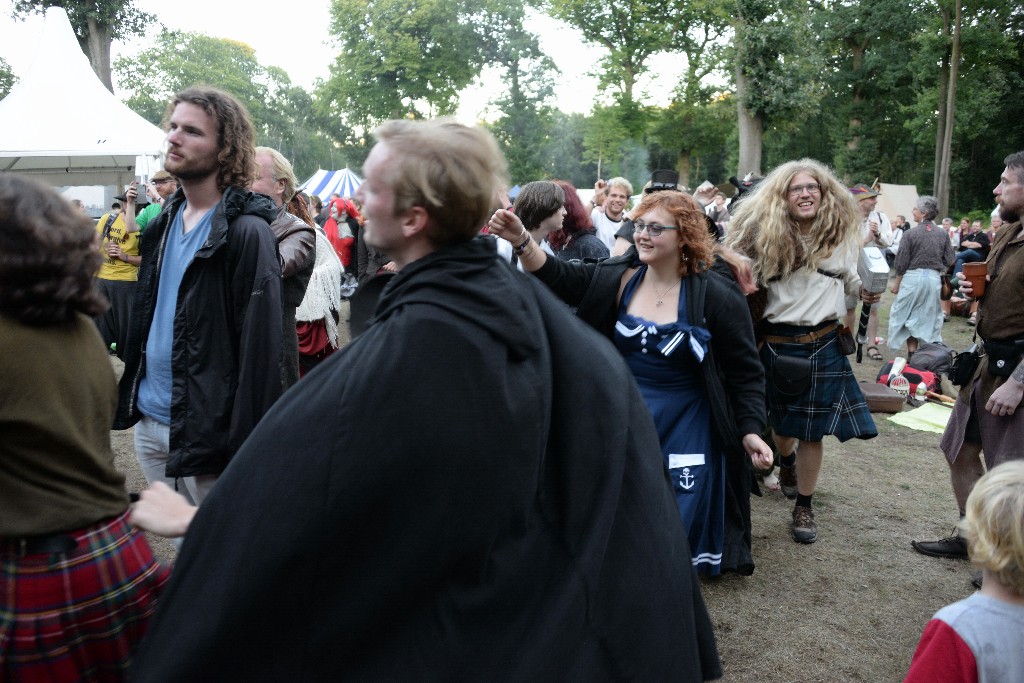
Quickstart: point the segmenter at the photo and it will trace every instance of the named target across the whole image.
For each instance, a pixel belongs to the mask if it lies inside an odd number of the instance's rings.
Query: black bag
[[[773,386],[778,393],[787,396],[798,396],[804,393],[810,386],[812,373],[812,359],[780,355],[776,355],[772,376]]]
[[[988,358],[988,373],[994,377],[1008,378],[1020,362],[1023,350],[1021,342],[984,341],[985,352]]]
[[[950,382],[955,386],[963,388],[969,384],[973,378],[976,370],[984,354],[978,350],[977,344],[975,344],[963,352],[957,353],[954,355],[948,375]]]

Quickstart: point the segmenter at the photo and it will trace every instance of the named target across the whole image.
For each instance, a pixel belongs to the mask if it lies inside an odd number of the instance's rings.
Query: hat
[[[118,195],[114,196],[114,200],[124,202],[128,201],[126,196],[122,194],[123,195]]]
[[[153,174],[153,175],[150,179],[151,182],[155,182],[168,179],[173,180],[175,179],[170,173],[165,170],[161,169]]]
[[[649,193],[666,190],[678,190],[679,174],[673,170],[656,170],[652,172],[650,185],[644,189],[644,193]]]
[[[862,183],[859,183],[850,188],[851,193],[856,200],[880,196],[880,192]]]

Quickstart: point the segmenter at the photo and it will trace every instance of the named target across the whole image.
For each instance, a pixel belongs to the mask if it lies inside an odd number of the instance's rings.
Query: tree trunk
[[[737,176],[741,179],[748,173],[761,174],[762,138],[763,128],[762,121],[752,112],[745,107],[744,100],[749,87],[749,80],[742,70],[742,66],[737,63],[735,79],[738,116],[739,150],[738,171]]]
[[[860,106],[863,101],[863,60],[869,40],[865,39],[861,42],[847,41],[847,47],[851,50],[852,60],[852,72],[856,79],[853,84],[851,115],[848,122],[848,137],[846,145],[848,151],[854,152],[859,149],[863,136],[862,121],[860,117]]]
[[[679,184],[688,187],[692,187],[690,183],[691,169],[691,156],[689,150],[685,149],[680,149],[677,158],[677,171],[679,175]]]
[[[945,131],[947,120],[947,90],[949,78],[949,49],[943,53],[938,80],[937,115],[937,128],[935,148],[935,157],[933,169],[933,176],[932,193],[938,194],[939,179],[942,159],[941,154],[942,144],[945,137]],[[947,41],[949,34],[949,12],[946,6],[942,5],[941,9],[943,22],[942,37]]]
[[[962,0],[956,0],[952,50],[949,71],[949,83],[945,108],[946,112],[946,123],[940,153],[941,162],[936,187],[936,196],[939,206],[940,215],[948,215],[950,190],[951,147],[954,128],[955,112],[956,83],[960,58],[960,33],[962,14]]]
[[[106,88],[113,92],[110,57],[112,40],[112,31],[111,27],[99,23],[91,16],[88,20],[88,54],[92,68]]]

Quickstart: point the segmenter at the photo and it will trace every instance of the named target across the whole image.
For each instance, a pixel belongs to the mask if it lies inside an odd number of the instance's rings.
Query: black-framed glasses
[[[679,230],[679,226],[667,226],[654,224],[635,222],[634,225],[634,233],[638,235],[646,229],[650,237],[658,237],[664,230]]]
[[[789,186],[788,191],[791,196],[799,196],[806,190],[810,195],[818,194],[820,190],[820,185],[817,183],[810,183],[803,185]]]

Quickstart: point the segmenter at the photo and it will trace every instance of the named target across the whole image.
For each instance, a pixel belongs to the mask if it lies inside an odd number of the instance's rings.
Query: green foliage
[[[822,93],[820,78],[822,60],[817,51],[817,40],[810,29],[808,5],[801,0],[737,0],[734,46],[739,67],[750,80],[751,85],[742,104],[764,122],[781,127],[796,128],[802,121],[816,112]]]
[[[717,62],[721,54],[719,38],[726,25],[726,3],[722,0],[633,0],[629,2],[607,2],[603,0],[549,0],[548,6],[551,14],[581,31],[585,39],[606,49],[607,53],[598,64],[597,74],[602,88],[612,87],[616,92],[617,112],[622,127],[630,139],[642,139],[650,122],[648,110],[637,102],[635,88],[639,78],[648,71],[647,62],[653,55],[666,52],[683,52],[689,59],[688,64],[696,76],[687,80],[692,87],[705,75],[704,64]]]
[[[17,79],[7,62],[2,58],[0,58],[0,100],[7,96],[16,83]]]
[[[508,19],[510,24],[502,34],[503,38],[493,49],[494,61],[503,68],[506,88],[503,95],[494,102],[502,110],[502,115],[488,127],[497,140],[506,158],[510,177],[513,183],[524,183],[543,177],[545,170],[544,149],[551,133],[552,111],[551,101],[554,91],[552,75],[556,68],[540,49],[536,36],[528,32],[522,25],[524,12],[522,7],[510,7]]]
[[[584,161],[584,139],[588,118],[581,114],[566,114],[556,110],[553,115],[549,140],[541,157],[546,160],[545,169],[545,177],[567,179],[578,188],[586,188],[592,186],[597,176],[596,164]]]
[[[157,20],[154,15],[140,10],[129,0],[16,0],[13,7],[14,17],[23,17],[30,13],[41,13],[51,7],[61,7],[66,10],[71,24],[83,48],[88,40],[90,21],[109,30],[112,39],[123,39],[144,33]]]
[[[452,114],[457,107],[459,93],[472,82],[484,65],[494,56],[493,45],[501,43],[501,33],[496,32],[509,12],[520,8],[520,4],[493,0],[332,0],[331,34],[337,39],[340,50],[321,93],[320,106],[323,113],[342,117],[354,126],[369,128],[385,119],[410,117],[419,118]]]

